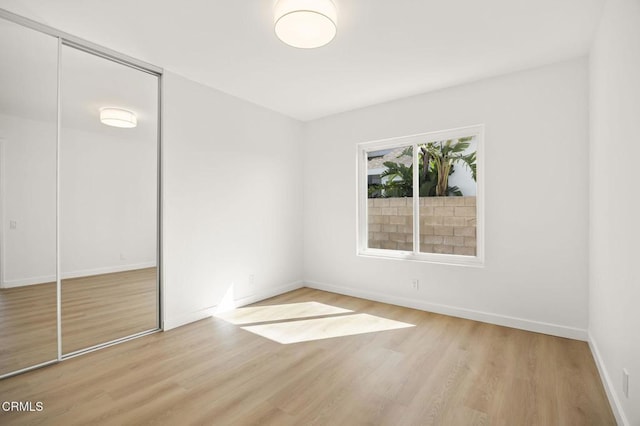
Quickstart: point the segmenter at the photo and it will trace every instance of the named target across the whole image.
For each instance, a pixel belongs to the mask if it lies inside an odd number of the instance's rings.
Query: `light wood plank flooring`
[[[62,280],[62,323],[63,337],[62,342],[63,354],[157,327],[156,268],[147,268],[137,270]],[[0,374],[48,361],[57,358],[56,295],[55,282],[0,290]]]
[[[27,413],[0,413],[0,424],[61,424],[271,425],[518,425],[615,425],[593,360],[586,343],[393,306],[305,288],[264,301],[259,306],[313,301],[415,325],[413,327],[283,345],[252,333],[220,318],[210,318],[167,332],[154,334],[63,362],[59,364],[0,381],[0,394],[4,400],[43,401],[44,411]]]

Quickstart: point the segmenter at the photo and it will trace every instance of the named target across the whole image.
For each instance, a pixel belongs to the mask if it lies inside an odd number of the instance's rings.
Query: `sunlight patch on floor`
[[[213,316],[237,325],[285,320],[346,313],[354,312],[353,311],[316,302],[304,302],[302,303],[297,303],[240,308],[224,312],[217,313]]]
[[[355,314],[343,316],[314,319],[242,327],[243,329],[280,343],[288,344],[316,340],[375,332],[413,327],[415,325],[366,314]]]

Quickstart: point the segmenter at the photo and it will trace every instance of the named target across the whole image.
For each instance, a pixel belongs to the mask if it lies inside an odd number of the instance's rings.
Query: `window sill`
[[[427,253],[418,253],[405,251],[378,249],[366,249],[358,251],[357,255],[361,257],[419,262],[446,265],[484,268],[484,260],[479,256],[467,256],[447,254]]]

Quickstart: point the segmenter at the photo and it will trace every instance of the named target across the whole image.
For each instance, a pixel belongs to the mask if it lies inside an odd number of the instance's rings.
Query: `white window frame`
[[[484,260],[484,166],[484,124],[453,129],[392,138],[381,140],[357,143],[357,256],[382,258],[468,266],[484,266]],[[473,136],[477,144],[476,163],[477,167],[476,180],[476,256],[467,256],[450,254],[428,253],[420,252],[419,182],[417,146],[426,142],[437,140],[456,139],[469,136]],[[367,173],[368,159],[367,154],[372,151],[390,148],[413,146],[413,251],[408,251],[368,248],[368,190]]]

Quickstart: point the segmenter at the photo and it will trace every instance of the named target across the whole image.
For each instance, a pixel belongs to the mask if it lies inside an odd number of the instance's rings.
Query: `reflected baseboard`
[[[41,276],[24,278],[13,280],[7,280],[0,283],[0,288],[6,289],[25,286],[42,284],[56,282],[56,275],[51,275],[49,276]]]
[[[97,275],[135,270],[156,267],[156,261],[143,262],[135,264],[119,265],[114,266],[91,269],[82,270],[63,273],[61,278],[64,279],[76,278]]]
[[[73,271],[62,274],[62,279],[68,279],[113,273],[156,267],[156,260],[153,261],[145,262],[133,264],[119,265],[74,271]],[[3,282],[0,288],[11,288],[31,285],[35,285],[54,282],[56,281],[56,275],[51,275],[49,276],[45,276],[31,277],[13,280],[8,280]]]

